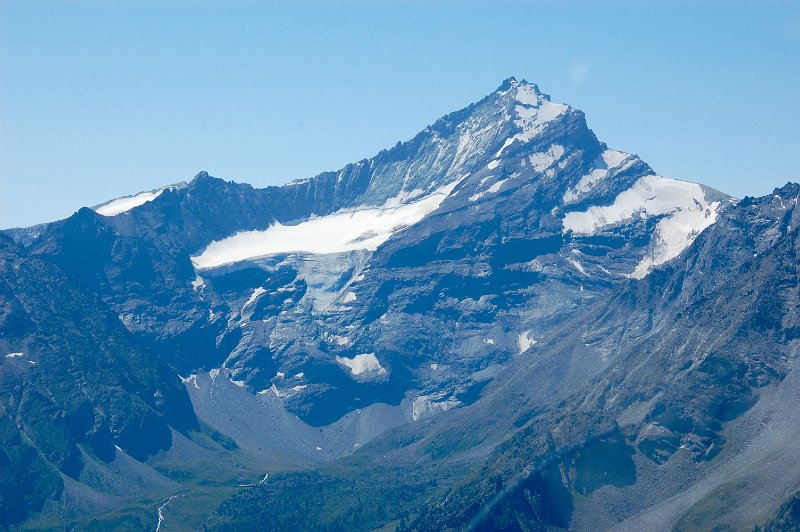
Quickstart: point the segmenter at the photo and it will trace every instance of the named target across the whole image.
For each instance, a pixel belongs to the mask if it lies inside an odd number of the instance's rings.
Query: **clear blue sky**
[[[431,1],[413,0],[253,2],[247,1],[70,1],[2,0],[0,4],[0,227],[27,225],[65,217],[84,205],[190,178],[202,169],[222,178],[263,186],[309,176],[367,157],[410,137],[443,114],[483,97],[511,75],[538,83],[543,91],[584,111],[595,134],[614,148],[635,152],[664,176],[702,182],[737,196],[765,194],[789,180],[800,181],[800,2],[761,0],[741,1]]]

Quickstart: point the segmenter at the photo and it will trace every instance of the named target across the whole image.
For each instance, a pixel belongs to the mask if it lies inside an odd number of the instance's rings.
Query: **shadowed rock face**
[[[778,506],[800,477],[793,469],[763,497],[747,500],[748,489],[768,483],[761,448],[788,458],[793,424],[780,424],[782,410],[796,406],[792,390],[798,333],[796,184],[764,198],[737,200],[703,186],[662,178],[636,156],[607,148],[588,128],[583,112],[552,101],[534,85],[511,78],[477,103],[442,118],[410,140],[345,168],[279,187],[257,189],[200,174],[189,183],[167,187],[131,209],[109,217],[87,208],[60,222],[10,233],[19,243],[4,240],[2,341],[11,356],[0,363],[7,442],[0,464],[14,464],[2,482],[41,482],[32,509],[62,491],[59,474],[86,483],[86,459],[114,460],[119,451],[152,465],[182,441],[181,453],[208,433],[238,465],[243,456],[276,469],[320,466],[320,473],[287,474],[231,499],[221,508],[221,526],[259,521],[278,529],[298,526],[371,529],[399,520],[422,529],[604,528],[653,529],[674,526],[749,525]],[[32,347],[46,354],[35,366],[25,358]],[[722,512],[716,493],[740,509]],[[292,509],[303,499],[302,516]]]

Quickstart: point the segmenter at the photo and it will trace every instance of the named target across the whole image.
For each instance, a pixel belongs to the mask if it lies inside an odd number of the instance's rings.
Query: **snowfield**
[[[352,358],[348,358],[340,356],[336,356],[336,361],[349,369],[352,375],[360,375],[366,373],[376,372],[378,374],[386,374],[386,369],[382,367],[374,353],[367,353],[365,354],[359,354]]]
[[[395,233],[418,222],[437,209],[442,202],[452,191],[460,179],[436,190],[423,198],[407,204],[400,204],[395,197],[379,207],[364,207],[339,211],[328,215],[310,218],[295,225],[284,225],[277,222],[265,230],[242,232],[225,239],[213,242],[199,255],[191,258],[196,269],[206,269],[250,259],[278,254],[291,253],[330,254],[358,250],[375,250]]]
[[[593,206],[582,212],[576,211],[567,213],[563,220],[563,232],[571,231],[577,234],[594,234],[599,230],[639,216],[645,217],[664,216],[657,224],[650,248],[630,276],[634,278],[644,278],[653,267],[664,263],[678,255],[691,244],[700,233],[715,222],[720,202],[708,202],[702,185],[650,175],[641,178],[629,189],[619,194],[611,206]]]
[[[133,196],[113,200],[94,209],[98,214],[109,217],[129,211],[134,208],[153,200],[163,193],[165,189],[159,189],[159,190],[147,192],[142,192]]]

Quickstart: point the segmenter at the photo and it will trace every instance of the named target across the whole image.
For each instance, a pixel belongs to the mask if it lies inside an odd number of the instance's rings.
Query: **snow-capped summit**
[[[515,140],[524,143],[544,131],[549,123],[554,121],[570,109],[567,105],[552,103],[547,95],[542,94],[534,84],[509,78],[496,90],[478,102],[441,118],[408,141],[365,161],[366,166],[372,170],[370,182],[359,201],[371,205],[380,205],[391,198],[401,197],[408,200],[417,198],[461,179],[484,166],[492,159],[499,157]]]
[[[528,81],[524,79],[518,80],[515,76],[511,76],[505,79],[496,90],[495,93],[500,94],[506,94],[513,89],[517,89],[521,87],[524,87],[526,91],[529,91],[538,96],[544,97],[546,99],[550,99],[549,95],[542,93],[537,84]]]

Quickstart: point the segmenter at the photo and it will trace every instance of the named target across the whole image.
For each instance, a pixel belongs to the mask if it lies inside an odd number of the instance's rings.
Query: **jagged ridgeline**
[[[595,137],[581,111],[552,101],[533,84],[511,78],[479,102],[443,117],[410,140],[337,171],[263,190],[199,174],[193,180],[82,209],[66,220],[7,232],[0,245],[0,428],[5,436],[0,458],[0,526],[104,528],[339,529],[683,529],[791,527],[800,472],[794,461],[799,440],[792,414],[800,404],[794,366],[798,346],[797,185],[790,184],[763,198],[737,200],[706,186],[661,177],[635,155],[610,148]]]

